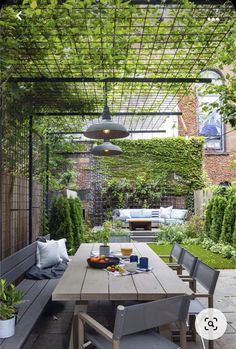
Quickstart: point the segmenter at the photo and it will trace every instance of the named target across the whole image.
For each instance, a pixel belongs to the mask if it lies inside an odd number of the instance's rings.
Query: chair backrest
[[[192,277],[198,257],[196,257],[188,251],[184,249],[183,250],[182,257],[180,263],[188,273],[190,277]]]
[[[213,295],[219,275],[220,272],[210,267],[206,264],[199,260],[198,260],[195,267],[192,277],[197,281],[207,290],[209,294]]]
[[[178,263],[180,263],[182,257],[183,249],[177,242],[174,242],[170,253],[170,257],[174,258],[177,262]]]
[[[181,296],[172,297],[150,302],[129,306],[126,307],[122,306],[118,306],[116,316],[114,329],[113,334],[113,339],[118,340],[123,336],[130,334],[135,333],[160,326],[166,324],[177,321],[185,321],[187,316],[189,305],[190,300],[189,296],[185,295],[179,295]]]

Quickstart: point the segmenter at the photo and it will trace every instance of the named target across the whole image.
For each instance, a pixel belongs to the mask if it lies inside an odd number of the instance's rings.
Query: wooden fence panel
[[[12,254],[28,244],[28,232],[29,211],[28,188],[28,179],[21,176],[17,176],[6,174],[2,174],[2,189],[1,191],[2,195],[1,199],[2,203],[2,228],[1,226],[2,232],[1,251],[2,259]],[[33,183],[33,210],[32,214],[33,218],[33,241],[40,234],[41,228],[41,221],[43,205],[43,192],[42,185],[37,183]]]

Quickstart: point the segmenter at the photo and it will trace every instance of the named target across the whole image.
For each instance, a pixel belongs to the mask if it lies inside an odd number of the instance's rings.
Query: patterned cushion
[[[152,217],[159,217],[159,210],[152,210]]]

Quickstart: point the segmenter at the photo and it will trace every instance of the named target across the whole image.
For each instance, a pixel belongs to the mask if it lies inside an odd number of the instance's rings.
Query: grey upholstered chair
[[[164,258],[168,258],[168,266],[169,266],[173,269],[177,270],[177,274],[182,274],[181,259],[182,261],[183,248],[176,242],[174,242],[171,250],[169,255],[159,255],[159,257]],[[173,262],[175,259],[175,263]]]
[[[204,288],[208,293],[195,293],[195,299],[191,300],[189,309],[190,323],[190,330],[193,340],[195,340],[196,333],[195,332],[195,316],[199,313],[206,308],[199,300],[198,298],[207,298],[208,302],[207,303],[207,308],[213,308],[213,296],[218,278],[220,272],[210,267],[206,264],[199,260],[196,263],[193,273],[192,278]],[[209,349],[213,349],[213,341],[209,341]]]
[[[185,324],[189,306],[189,297],[185,295],[178,296],[139,304],[125,307],[120,304],[117,308],[114,329],[113,333],[108,330],[86,313],[79,313],[79,348],[85,348],[89,342],[99,349],[159,349],[175,349],[180,348],[180,346],[176,344],[157,333],[156,328],[174,322],[179,322],[180,328],[180,339],[181,348],[186,348],[186,324]],[[84,327],[85,323],[94,329],[95,331],[87,333],[87,337],[88,343],[84,344]]]

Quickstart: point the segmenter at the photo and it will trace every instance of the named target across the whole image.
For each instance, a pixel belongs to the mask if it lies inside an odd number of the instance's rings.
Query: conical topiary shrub
[[[210,229],[210,237],[214,242],[218,242],[219,239],[221,234],[222,229],[222,225],[224,216],[224,212],[227,205],[227,201],[225,197],[220,196],[216,196],[214,201],[213,204],[211,216],[212,216],[212,223]]]
[[[217,197],[212,197],[208,202],[208,203],[205,214],[204,229],[206,235],[209,236],[210,236],[210,231],[213,217],[212,216],[212,212],[214,204],[215,198]]]
[[[81,200],[79,199],[81,198],[75,198],[75,201],[78,213],[79,223],[79,239],[80,243],[83,241],[84,231],[83,213],[83,209]]]
[[[80,203],[80,199],[75,198],[71,198],[69,199],[70,209],[70,213],[72,224],[73,229],[74,247],[76,249],[78,248],[82,240],[82,228],[83,226],[82,207]]]
[[[56,239],[66,238],[66,241],[67,249],[70,250],[72,249],[74,245],[73,236],[73,231],[71,219],[70,214],[70,207],[68,199],[62,196],[53,199],[51,209],[49,223],[49,230],[51,237],[51,238]]]
[[[236,215],[236,194],[234,194],[230,199],[226,208],[225,211],[223,222],[222,230],[220,238],[221,241],[225,243],[229,243],[229,244],[233,242],[233,234],[235,225]]]

